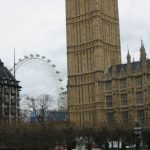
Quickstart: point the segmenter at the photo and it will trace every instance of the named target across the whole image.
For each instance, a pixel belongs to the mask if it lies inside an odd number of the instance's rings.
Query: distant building
[[[50,111],[48,114],[48,121],[67,121],[69,116],[68,117],[68,112],[66,111]]]
[[[48,111],[46,114],[45,122],[46,120],[46,122],[53,121],[68,121],[69,115],[67,111],[59,110],[60,111],[51,110],[53,111]],[[38,119],[34,112],[32,112],[30,116],[30,122],[33,123],[39,122],[38,121]]]
[[[19,83],[6,67],[4,66],[3,61],[2,63],[0,59],[0,120],[3,121],[10,123],[13,121],[17,122],[19,118],[19,103],[20,99],[19,92],[21,88],[18,83]]]
[[[67,95],[67,91],[63,91],[62,93],[61,91],[60,98],[61,102],[59,103],[62,105],[59,106],[59,110],[67,111],[68,109]]]

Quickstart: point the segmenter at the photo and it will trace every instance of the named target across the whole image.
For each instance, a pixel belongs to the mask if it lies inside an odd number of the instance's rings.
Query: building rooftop
[[[4,64],[0,59],[0,80],[3,81],[1,80],[6,80],[13,81],[13,85],[12,83],[13,86],[17,86],[21,88],[18,83],[20,82],[15,79],[15,78],[8,69],[8,68],[4,66]]]

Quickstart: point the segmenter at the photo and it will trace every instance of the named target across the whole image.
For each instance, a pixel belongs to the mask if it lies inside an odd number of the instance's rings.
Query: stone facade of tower
[[[97,103],[98,103],[96,98],[97,90],[97,81],[99,78],[109,66],[119,64],[121,63],[120,40],[119,28],[118,7],[118,0],[66,0],[66,13],[67,35],[67,50],[68,72],[68,104],[70,116],[70,121],[78,125],[87,125],[85,124],[94,125],[97,121]],[[99,104],[103,105],[103,103]]]

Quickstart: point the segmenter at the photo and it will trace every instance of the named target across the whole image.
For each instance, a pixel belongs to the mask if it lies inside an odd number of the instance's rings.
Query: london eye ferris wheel
[[[24,58],[19,60],[18,62],[14,64],[14,67],[10,70],[15,76],[17,80],[21,81],[20,84],[22,86],[21,95],[22,101],[21,99],[20,105],[21,109],[25,109],[24,106],[24,101],[26,100],[23,98],[27,96],[32,97],[37,97],[41,95],[50,95],[52,98],[52,108],[54,109],[58,109],[61,107],[63,98],[61,93],[63,92],[64,88],[63,86],[62,88],[62,80],[60,77],[60,71],[56,70],[56,65],[52,63],[51,59],[46,59],[46,57],[45,56],[41,56],[38,54],[35,55],[31,54],[28,56],[24,56]]]

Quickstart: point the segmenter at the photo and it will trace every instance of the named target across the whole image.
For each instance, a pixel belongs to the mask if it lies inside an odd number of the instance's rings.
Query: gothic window
[[[121,94],[121,106],[127,106],[128,105],[128,101],[127,94]]]
[[[136,95],[136,100],[137,104],[144,104],[144,102],[143,93],[141,92],[137,92]]]
[[[83,83],[83,76],[81,74],[81,83]]]
[[[114,113],[112,112],[108,112],[107,115],[107,122],[108,124],[112,124],[114,120]]]
[[[106,91],[112,90],[112,82],[111,81],[108,81],[105,83]]]
[[[142,77],[139,77],[135,79],[136,81],[136,87],[142,86]]]
[[[124,79],[122,80],[120,80],[120,89],[125,89],[126,87],[126,80]]]
[[[106,96],[106,104],[107,108],[109,108],[113,107],[113,103],[112,96]]]
[[[122,114],[122,119],[123,123],[128,123],[129,118],[128,117],[128,111],[123,111]]]
[[[77,77],[74,77],[74,84],[77,84]]]
[[[144,124],[144,115],[145,117],[144,113],[144,109],[140,109],[142,110],[138,110],[137,114],[137,118],[140,123],[143,124]]]

